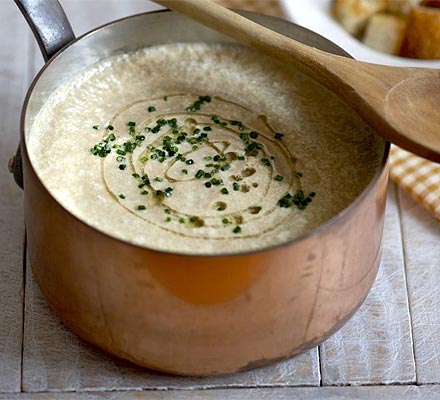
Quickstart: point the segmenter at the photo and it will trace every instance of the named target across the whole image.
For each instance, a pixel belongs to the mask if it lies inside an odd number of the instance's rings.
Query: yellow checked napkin
[[[398,147],[393,145],[391,148],[390,159],[390,177],[412,196],[418,202],[434,214],[436,218],[440,220],[440,165],[417,156]]]
[[[422,205],[434,214],[436,218],[440,220],[440,164],[433,163],[397,147],[393,145],[391,148],[390,159],[390,177]],[[216,0],[226,7],[232,8],[248,10],[283,18],[283,10],[278,0]]]

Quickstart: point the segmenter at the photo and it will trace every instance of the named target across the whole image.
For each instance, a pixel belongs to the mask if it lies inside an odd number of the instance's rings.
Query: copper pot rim
[[[117,237],[98,229],[75,215],[56,199],[43,183],[35,170],[27,150],[25,135],[25,122],[28,105],[35,86],[41,77],[55,60],[62,54],[78,42],[99,31],[130,19],[158,13],[176,13],[167,9],[161,9],[132,15],[105,23],[77,37],[59,51],[48,61],[41,68],[34,78],[27,92],[23,103],[20,120],[20,144],[23,157],[29,161],[30,171],[34,178],[52,200],[71,217],[83,226],[94,232],[95,234],[117,243],[143,250],[169,256],[177,256],[195,258],[217,258],[250,256],[282,249],[319,235],[330,230],[335,225],[349,218],[354,211],[374,189],[379,181],[382,174],[386,172],[390,149],[390,142],[384,140],[384,151],[382,159],[372,179],[349,205],[318,227],[296,238],[273,245],[259,248],[255,250],[250,250],[215,253],[195,253],[161,250],[155,248],[137,244]],[[332,44],[344,56],[352,58],[346,51],[323,36],[306,28],[281,18],[265,15],[265,18],[279,21],[285,24],[293,25],[307,34]],[[245,10],[245,14],[254,15],[264,15],[259,13]],[[243,12],[244,10],[234,10]]]

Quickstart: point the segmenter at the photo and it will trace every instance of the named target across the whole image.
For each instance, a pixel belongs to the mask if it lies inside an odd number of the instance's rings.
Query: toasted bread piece
[[[405,37],[400,54],[401,56],[423,59],[435,59],[440,58],[440,9],[425,7],[417,7],[412,10],[408,17],[407,27]]]
[[[358,37],[362,35],[368,20],[375,13],[385,10],[387,5],[387,0],[335,0],[333,4],[333,12],[335,17],[344,27],[348,32]]]
[[[376,14],[369,19],[363,40],[364,44],[379,51],[390,54],[398,55],[400,51],[405,35],[406,27],[406,19],[400,16],[397,16],[385,14]]]
[[[387,9],[390,13],[407,15],[412,9],[413,8],[419,5],[423,1],[421,0],[387,0],[388,2]]]

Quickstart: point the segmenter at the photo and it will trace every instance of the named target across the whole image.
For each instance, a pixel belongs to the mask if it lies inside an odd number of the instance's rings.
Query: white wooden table
[[[14,152],[18,141],[19,116],[25,92],[42,61],[34,40],[12,0],[0,0],[0,257],[0,399],[123,399],[158,399],[241,398],[270,399],[274,398],[337,399],[347,398],[366,399],[440,399],[440,284],[440,223],[390,183],[385,228],[382,265],[376,282],[365,303],[349,323],[322,345],[294,359],[268,367],[227,377],[199,378],[174,377],[151,372],[113,358],[83,343],[52,314],[42,297],[34,281],[25,256],[22,192],[17,188],[6,167],[8,159]],[[63,4],[77,34],[118,17],[151,9],[151,5],[144,0],[63,0]]]

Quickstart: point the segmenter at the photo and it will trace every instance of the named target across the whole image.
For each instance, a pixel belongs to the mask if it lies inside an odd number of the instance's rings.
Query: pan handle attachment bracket
[[[23,179],[23,170],[22,165],[21,152],[20,145],[19,145],[15,155],[10,158],[8,162],[8,167],[9,171],[13,174],[14,179],[17,185],[22,189],[24,188]]]
[[[44,59],[46,62],[61,49],[73,41],[75,38],[72,28],[60,4],[57,0],[14,0],[20,10],[31,28],[38,43]]]

